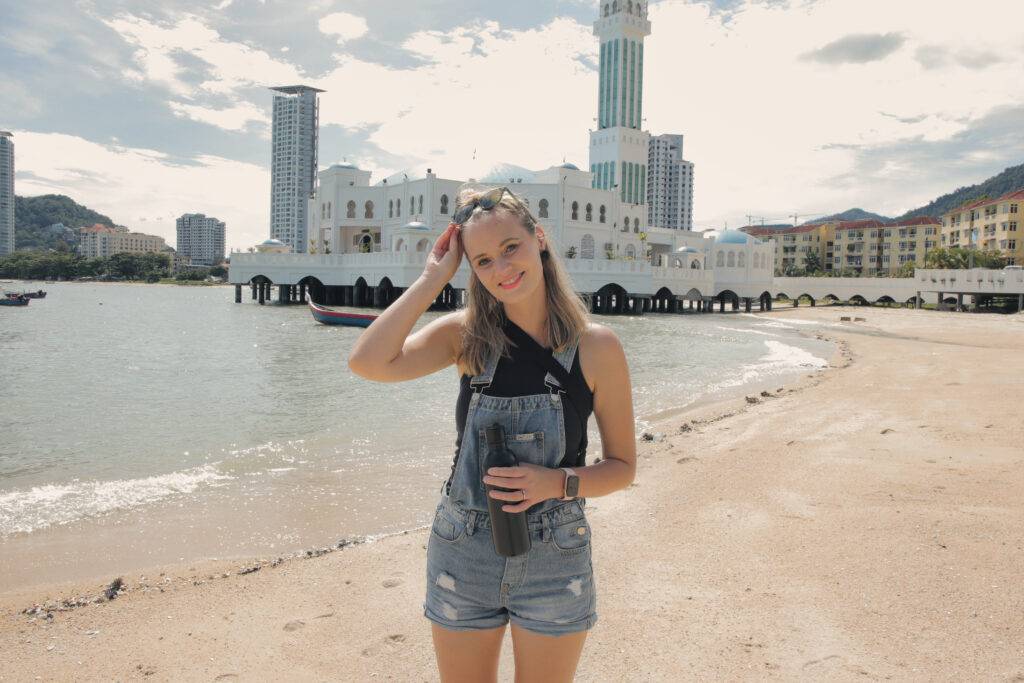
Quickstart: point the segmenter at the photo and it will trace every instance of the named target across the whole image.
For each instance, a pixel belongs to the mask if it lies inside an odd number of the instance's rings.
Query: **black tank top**
[[[536,363],[526,359],[524,352],[519,347],[509,344],[510,359],[503,356],[498,362],[492,383],[482,391],[487,396],[512,397],[548,393],[549,389],[545,383],[546,370]],[[593,396],[585,382],[580,363],[580,353],[577,347],[569,375],[576,376],[587,389],[584,406],[577,406],[570,400],[563,400],[563,414],[566,448],[563,461],[570,465],[584,463],[575,463],[574,459],[580,448],[583,436],[583,425],[588,421],[593,408]],[[470,384],[471,376],[463,374],[460,379],[460,390],[457,401],[456,412],[457,438],[454,458],[449,483],[454,474],[466,421],[472,390]],[[527,335],[514,323],[506,319],[505,328],[507,336],[513,333],[511,327],[523,335]]]

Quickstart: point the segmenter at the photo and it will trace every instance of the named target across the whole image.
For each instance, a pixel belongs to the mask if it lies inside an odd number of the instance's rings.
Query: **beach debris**
[[[866,319],[862,317],[855,317],[854,320],[854,322],[866,322]]]
[[[298,620],[294,620],[285,624],[283,628],[284,631],[291,632],[301,629],[305,626],[305,622]]]
[[[310,549],[305,551],[305,555],[307,558],[312,557],[321,556],[328,553],[332,552],[332,549],[327,547],[321,547],[323,548]]]
[[[641,437],[641,440],[647,442],[659,442],[664,440],[665,436],[664,434],[656,432],[644,432]]]
[[[85,635],[90,636],[94,636],[99,634],[101,632],[98,630],[91,630],[85,632]]]
[[[849,316],[841,316],[840,319],[841,322],[847,322],[851,321],[851,317]]]
[[[760,402],[760,401],[757,397],[751,396],[746,396],[746,402],[749,404],[756,404]]]
[[[886,434],[896,431],[890,428],[883,428],[885,429],[881,430],[880,434]]]
[[[693,427],[688,423],[683,423],[679,428],[679,432],[682,433],[687,433],[693,431]]]
[[[125,584],[122,578],[118,577],[111,582],[104,592],[104,596],[108,601],[117,598]]]
[[[765,390],[760,393],[761,398],[762,397],[767,398],[773,398],[774,396],[769,392]]]
[[[248,567],[244,567],[237,572],[238,575],[245,575],[253,573],[258,571],[261,569],[261,565],[253,565]]]
[[[676,464],[682,464],[699,460],[700,459],[693,456],[685,456],[676,460]]]

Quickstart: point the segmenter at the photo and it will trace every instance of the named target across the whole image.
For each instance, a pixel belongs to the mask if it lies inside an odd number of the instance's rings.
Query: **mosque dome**
[[[688,246],[684,246],[677,249],[675,253],[690,253],[697,254],[702,253],[698,249]]]
[[[285,246],[285,243],[279,240],[272,238],[270,238],[261,243],[261,245],[266,246]]]
[[[430,228],[422,222],[416,221],[412,221],[404,225],[402,229],[407,230],[429,230]]]
[[[740,231],[730,229],[726,229],[718,233],[716,240],[716,244],[746,244],[751,242],[751,236]]]
[[[580,170],[577,166],[571,163],[563,163],[563,164],[558,167],[560,168],[574,170]]]
[[[335,163],[330,166],[330,170],[331,169],[359,170],[358,167],[348,163]]]

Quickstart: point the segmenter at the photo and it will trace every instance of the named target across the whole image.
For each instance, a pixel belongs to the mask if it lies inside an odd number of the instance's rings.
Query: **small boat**
[[[371,315],[357,314],[337,311],[325,306],[309,301],[309,307],[314,319],[321,323],[329,325],[342,325],[363,327],[367,327],[379,316]]]
[[[0,298],[0,306],[28,306],[30,299],[20,294],[14,293],[9,293],[5,296]]]
[[[39,290],[35,292],[23,292],[22,295],[30,299],[36,298],[37,299],[46,298],[47,292],[43,290]]]

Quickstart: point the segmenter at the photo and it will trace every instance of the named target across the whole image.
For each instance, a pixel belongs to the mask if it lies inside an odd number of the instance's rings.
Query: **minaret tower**
[[[600,39],[600,68],[597,129],[590,134],[590,169],[594,176],[594,188],[617,189],[623,203],[641,205],[647,201],[647,166],[649,155],[649,134],[642,129],[643,65],[644,38],[650,34],[651,26],[647,16],[647,2],[643,0],[601,0],[600,17],[594,24],[594,34]]]

